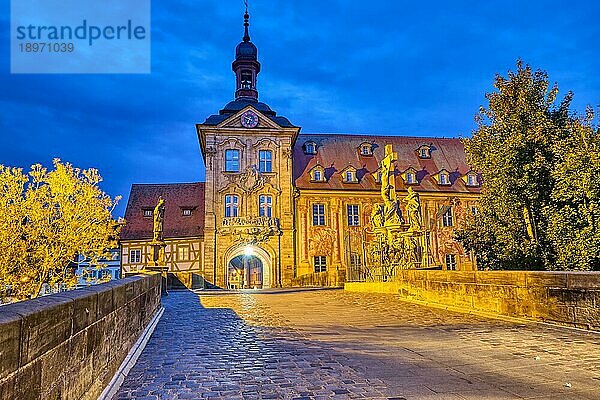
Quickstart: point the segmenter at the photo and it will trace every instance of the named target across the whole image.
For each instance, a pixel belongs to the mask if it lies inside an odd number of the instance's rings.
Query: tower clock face
[[[250,110],[245,112],[241,115],[241,123],[244,127],[249,128],[253,128],[257,126],[259,121],[259,118],[257,114]]]

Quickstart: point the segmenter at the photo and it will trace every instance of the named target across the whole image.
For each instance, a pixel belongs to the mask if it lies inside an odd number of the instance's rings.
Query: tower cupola
[[[244,16],[244,34],[242,42],[239,43],[236,48],[235,60],[231,66],[236,76],[236,86],[235,99],[249,99],[258,100],[258,92],[256,88],[257,75],[260,71],[260,64],[257,60],[257,47],[250,41],[249,28],[249,16],[247,7]]]

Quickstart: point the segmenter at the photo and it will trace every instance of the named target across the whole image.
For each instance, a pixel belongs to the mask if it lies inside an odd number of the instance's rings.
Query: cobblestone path
[[[532,324],[517,324],[419,306],[401,301],[391,295],[349,293],[339,290],[316,290],[312,291],[283,291],[271,293],[210,293],[174,292],[163,299],[165,312],[146,348],[114,399],[349,399],[356,398],[379,399],[600,399],[600,335]]]

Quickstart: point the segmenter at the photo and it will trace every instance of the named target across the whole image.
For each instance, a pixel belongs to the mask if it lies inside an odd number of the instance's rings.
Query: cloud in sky
[[[597,19],[600,3],[585,1],[531,1],[400,2],[377,0],[367,2],[251,0],[251,35],[263,67],[258,81],[261,100],[308,132],[334,132],[449,136],[468,135],[474,127],[473,118],[487,91],[491,91],[494,73],[506,74],[519,57],[535,68],[545,69],[565,94],[569,89],[575,92],[574,108],[581,112],[587,104],[600,105],[600,30]],[[234,79],[231,66],[234,50],[242,35],[243,1],[218,0],[196,1],[172,0],[152,3],[152,73],[147,75],[11,75],[7,56],[0,59],[0,128],[3,140],[0,150],[0,164],[26,167],[36,162],[49,163],[55,156],[81,167],[97,167],[105,179],[103,188],[111,194],[126,196],[117,213],[122,214],[131,183],[197,181],[205,178],[194,125],[220,109],[233,97]],[[9,2],[3,2],[0,11],[0,53],[8,55]]]

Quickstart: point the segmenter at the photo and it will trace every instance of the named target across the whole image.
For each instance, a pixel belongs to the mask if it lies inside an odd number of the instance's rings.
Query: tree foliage
[[[70,287],[77,282],[71,267],[78,254],[84,254],[94,261],[108,255],[107,249],[115,246],[119,227],[110,214],[120,198],[112,199],[98,187],[102,179],[97,170],[93,169],[82,170],[56,159],[53,163],[54,169],[49,171],[37,163],[26,175],[21,169],[0,166],[0,262],[0,291],[10,287],[13,296],[19,299],[37,297],[44,283],[51,285],[63,283]]]
[[[477,255],[479,266],[494,269],[592,269],[598,266],[599,255],[597,249],[600,236],[596,229],[599,213],[600,190],[594,179],[600,171],[598,155],[599,135],[593,124],[593,114],[589,109],[586,118],[579,118],[568,111],[573,94],[569,93],[557,103],[558,88],[549,84],[547,73],[533,70],[518,60],[516,72],[509,72],[508,77],[496,76],[494,85],[497,91],[487,94],[488,108],[482,107],[476,118],[478,127],[471,137],[463,140],[469,163],[482,173],[484,181],[480,203],[480,212],[472,218],[468,227],[458,232],[457,237],[468,250],[473,250]]]

